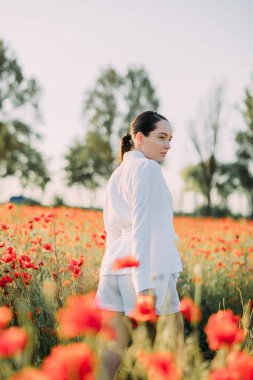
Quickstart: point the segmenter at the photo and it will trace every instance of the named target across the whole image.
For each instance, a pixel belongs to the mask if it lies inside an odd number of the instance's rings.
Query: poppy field
[[[99,366],[99,346],[113,344],[114,331],[110,324],[113,313],[96,309],[93,304],[95,292],[98,285],[100,264],[105,250],[106,236],[101,211],[62,207],[54,208],[5,204],[0,206],[0,380],[96,380]],[[122,362],[116,379],[197,380],[217,380],[221,379],[242,380],[253,380],[253,331],[252,327],[253,301],[253,222],[248,220],[175,217],[174,224],[179,240],[177,244],[183,263],[183,269],[177,284],[185,326],[185,342],[183,348],[176,345],[172,322],[157,321],[157,334],[154,342],[150,340],[149,326],[157,319],[151,297],[140,296],[133,312],[133,318],[128,322],[132,337],[131,347],[122,353]],[[115,272],[118,267],[139,265],[130,257],[120,263],[115,263]]]

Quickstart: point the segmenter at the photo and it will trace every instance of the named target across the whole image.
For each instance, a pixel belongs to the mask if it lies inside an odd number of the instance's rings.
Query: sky
[[[48,160],[53,179],[44,193],[34,188],[23,191],[15,178],[0,181],[0,200],[5,201],[12,195],[24,194],[38,199],[43,203],[50,203],[55,195],[62,196],[68,204],[75,206],[90,206],[90,196],[83,188],[66,188],[62,169],[64,165],[64,156],[73,140],[85,134],[85,122],[82,118],[82,106],[85,91],[92,87],[101,70],[110,65],[123,75],[129,67],[144,66],[160,100],[159,111],[169,119],[173,126],[173,144],[162,170],[173,197],[175,210],[192,211],[196,199],[189,194],[183,195],[183,183],[180,173],[183,167],[196,162],[196,157],[192,148],[189,136],[189,128],[191,121],[197,119],[208,97],[217,84],[223,83],[225,89],[224,98],[224,123],[220,137],[220,148],[217,155],[225,161],[231,161],[234,157],[235,147],[233,143],[235,132],[245,126],[236,106],[241,104],[245,87],[250,85],[253,72],[253,51],[252,47],[253,33],[253,2],[249,0],[145,0],[129,1],[105,0],[44,0],[43,2],[35,0],[0,0],[0,36],[16,55],[26,77],[35,77],[42,88],[42,95],[40,103],[43,121],[37,128],[45,137],[39,148]],[[102,207],[104,199],[104,188],[97,192],[96,205]],[[233,202],[236,212],[246,207],[243,199],[239,198]]]

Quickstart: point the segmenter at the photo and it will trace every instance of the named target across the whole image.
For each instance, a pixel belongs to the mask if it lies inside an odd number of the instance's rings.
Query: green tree
[[[118,131],[118,136],[120,137],[128,130],[131,123],[134,118],[141,112],[145,110],[157,110],[159,106],[159,101],[154,88],[150,80],[146,71],[143,67],[138,68],[129,68],[126,75],[124,79],[123,91],[125,104],[124,111],[122,114],[121,126]]]
[[[92,199],[94,199],[97,188],[102,184],[100,179],[108,178],[111,172],[111,166],[113,161],[112,152],[109,143],[102,138],[95,132],[88,132],[83,143],[75,140],[72,146],[70,146],[69,150],[65,157],[67,164],[65,167],[67,185],[71,186],[75,184],[85,187],[92,193]],[[110,164],[105,165],[106,162]]]
[[[68,185],[80,184],[94,192],[99,187],[107,180],[117,165],[116,158],[118,151],[120,137],[129,129],[131,120],[139,113],[147,109],[158,109],[159,103],[153,87],[144,68],[129,68],[126,74],[122,76],[113,67],[108,67],[101,71],[93,87],[86,92],[84,101],[83,110],[86,133],[82,141],[75,140],[69,149],[65,157],[67,163],[65,167]]]
[[[26,79],[23,74],[22,69],[13,53],[6,46],[2,40],[0,40],[0,177],[16,176],[24,187],[30,184],[34,184],[44,189],[50,178],[41,154],[34,146],[34,142],[42,137],[39,134],[33,131],[31,124],[33,119],[39,119],[39,111],[38,102],[41,91],[35,79]],[[25,119],[24,114],[33,115],[28,123]]]
[[[253,219],[253,76],[252,81],[251,88],[247,87],[245,90],[242,113],[246,126],[245,130],[239,131],[236,136],[236,140],[238,147],[236,152],[237,160],[236,164],[237,168],[237,177],[239,181],[241,190],[244,191],[247,197],[249,208],[249,216]]]
[[[198,163],[190,166],[183,169],[182,174],[185,184],[185,189],[201,193],[203,195],[205,202],[204,208],[206,215],[211,215],[212,211],[212,193],[216,186],[218,179],[218,169],[219,165],[217,159],[217,152],[219,136],[219,132],[222,125],[221,117],[223,105],[223,96],[224,90],[222,85],[218,85],[211,94],[206,106],[202,108],[203,113],[200,125],[197,132],[196,123],[191,123],[190,128],[190,137],[193,147],[198,158]]]
[[[225,197],[236,191],[239,192],[244,193],[248,202],[248,216],[253,218],[253,169],[252,165],[253,161],[253,85],[252,88],[246,88],[243,101],[243,107],[240,111],[244,120],[246,128],[237,132],[235,138],[237,145],[236,156],[236,160],[232,163],[220,165],[219,170],[220,174],[218,186],[218,191]]]

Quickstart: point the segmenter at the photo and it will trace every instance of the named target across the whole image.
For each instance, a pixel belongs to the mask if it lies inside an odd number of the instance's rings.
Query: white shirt
[[[100,275],[121,274],[132,273],[135,288],[136,292],[155,287],[154,283],[156,276],[167,276],[171,273],[182,271],[182,262],[176,246],[174,240],[178,238],[174,231],[173,222],[173,204],[172,197],[164,178],[159,163],[151,159],[146,158],[142,152],[135,150],[124,153],[122,162],[114,171],[109,180],[107,188],[103,211],[104,224],[107,235],[105,252],[100,270]],[[115,272],[111,268],[114,261],[128,255],[134,256],[140,263],[139,267],[121,269]]]

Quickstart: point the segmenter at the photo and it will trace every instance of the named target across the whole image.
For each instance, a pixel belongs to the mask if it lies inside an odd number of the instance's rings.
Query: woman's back
[[[150,277],[176,272],[182,270],[181,261],[174,243],[175,236],[173,225],[173,208],[171,195],[162,174],[160,165],[155,161],[145,157],[142,152],[133,150],[125,153],[122,164],[113,172],[108,184],[104,206],[104,223],[107,234],[106,249],[101,268],[100,274],[116,274],[112,269],[112,265],[115,260],[130,255],[134,256],[140,261],[140,265],[137,269],[127,268],[119,270],[117,274],[131,273],[132,271],[135,278],[136,289],[145,288],[152,281]]]
[[[182,263],[174,241],[176,237],[173,226],[173,207],[171,195],[162,174],[160,165],[164,160],[169,150],[172,137],[172,129],[168,119],[154,111],[144,111],[135,118],[131,124],[129,132],[121,138],[119,156],[121,164],[113,173],[108,184],[104,206],[104,223],[107,234],[106,250],[100,271],[100,276],[96,299],[96,303],[99,308],[117,312],[111,324],[115,329],[115,342],[121,350],[127,347],[130,339],[129,327],[125,323],[123,315],[132,317],[136,316],[135,307],[145,294],[148,295],[147,305],[152,309],[153,316],[160,315],[173,315],[177,321],[177,335],[181,343],[183,334],[183,320],[179,312],[180,308],[180,302],[176,286],[178,275],[182,270]],[[102,362],[98,378],[100,380],[115,378],[115,374],[121,360],[120,353],[112,352],[106,348],[101,354]],[[121,269],[114,272],[112,266],[115,260],[131,255],[140,262],[137,267]],[[140,320],[147,320],[145,311]]]

